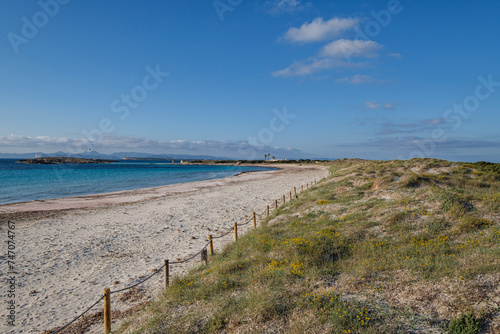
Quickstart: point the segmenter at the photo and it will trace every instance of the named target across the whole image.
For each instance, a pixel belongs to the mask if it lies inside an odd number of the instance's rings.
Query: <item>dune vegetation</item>
[[[201,264],[185,276],[175,278],[169,289],[160,297],[122,323],[116,333],[420,333],[498,333],[500,329],[500,177],[498,165],[483,163],[468,164],[429,159],[414,159],[407,161],[367,161],[354,159],[329,162],[331,175],[272,213],[259,227],[243,236],[210,259],[207,265]]]

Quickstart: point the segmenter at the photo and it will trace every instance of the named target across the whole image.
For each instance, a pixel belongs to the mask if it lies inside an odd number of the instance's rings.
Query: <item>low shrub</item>
[[[448,331],[451,334],[477,334],[480,330],[480,323],[478,319],[474,315],[472,312],[468,312],[463,314],[457,318],[450,321]]]

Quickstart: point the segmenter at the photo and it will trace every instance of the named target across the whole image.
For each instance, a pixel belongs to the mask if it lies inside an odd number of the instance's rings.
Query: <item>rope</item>
[[[188,259],[172,262],[169,263],[172,264],[179,264],[187,262],[194,258],[200,254],[208,247],[209,243],[209,241],[200,251],[189,258]]]
[[[247,222],[238,224],[238,226],[243,226],[249,224],[253,219],[253,217],[251,217]]]
[[[221,235],[216,237],[212,237],[212,239],[218,239],[223,237],[229,234],[230,233],[234,230],[234,227],[231,227],[228,232],[225,233]]]
[[[165,266],[165,264],[148,277],[142,281],[139,282],[128,287],[123,288],[115,291],[111,291],[110,294],[118,293],[124,291],[131,289],[145,282],[151,278],[155,275],[159,273]]]
[[[267,213],[267,208],[263,211],[264,212],[258,215],[261,217]]]
[[[64,329],[77,320],[85,314],[91,309],[95,306],[102,300],[104,299],[104,296],[103,296],[100,298],[95,303],[82,313],[64,326],[55,331],[50,333],[51,334],[59,333],[60,331]]]

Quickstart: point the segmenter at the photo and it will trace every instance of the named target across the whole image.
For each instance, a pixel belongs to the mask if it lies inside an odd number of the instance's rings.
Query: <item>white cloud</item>
[[[357,68],[364,67],[368,64],[365,62],[354,62],[350,61],[350,57],[365,58],[374,58],[378,57],[377,51],[383,47],[374,41],[352,40],[341,39],[324,46],[318,57],[312,57],[302,61],[296,61],[287,68],[271,73],[275,77],[284,77],[305,76],[325,70],[342,67],[345,68]],[[359,75],[352,78],[340,79],[340,82],[344,81],[355,84],[365,83],[371,81],[369,77]],[[342,60],[345,57],[348,61]]]
[[[396,58],[400,58],[400,59],[404,57],[399,53],[387,53],[388,56]]]
[[[389,110],[394,110],[396,106],[394,103],[390,103],[388,102],[384,104],[384,109]]]
[[[293,42],[315,42],[328,40],[340,35],[343,32],[354,29],[359,23],[359,18],[338,18],[336,17],[325,22],[322,18],[317,18],[309,23],[305,23],[299,28],[290,28],[285,34],[283,38]]]
[[[378,52],[383,46],[374,41],[356,40],[339,39],[330,43],[323,47],[320,52],[320,56],[327,57],[340,57],[349,59],[353,57],[374,58],[378,58]]]
[[[366,63],[356,63],[346,62],[342,60],[330,58],[313,58],[315,57],[302,61],[297,61],[285,69],[273,72],[271,76],[278,77],[286,77],[305,76],[319,72],[325,70],[336,68],[360,68],[366,66]]]
[[[377,109],[380,108],[380,104],[375,100],[373,101],[366,101],[365,104],[365,108],[369,110]]]
[[[346,67],[355,68],[364,67],[370,63],[368,60],[360,61],[359,59],[373,59],[379,57],[379,51],[383,49],[383,45],[371,40],[341,38],[345,33],[355,29],[359,26],[360,18],[340,18],[336,17],[327,21],[320,17],[310,22],[306,22],[299,27],[290,28],[281,39],[300,43],[324,41],[330,41],[318,51],[316,55],[300,61],[296,61],[291,65],[284,69],[273,72],[272,75],[276,77],[283,77],[306,76],[325,70],[329,70],[335,68]],[[348,77],[337,79],[337,82],[345,82],[351,84],[359,84],[371,82],[376,83],[384,83],[388,81],[378,80],[366,75],[355,75],[352,77]],[[401,54],[391,53],[391,57],[401,57]],[[358,58],[355,62],[353,58]]]
[[[364,84],[368,83],[377,84],[384,84],[389,83],[394,81],[390,80],[386,80],[378,79],[368,75],[354,75],[351,77],[347,76],[347,77],[336,79],[336,82],[338,82],[356,85],[357,84]],[[391,105],[393,105],[389,103],[387,103],[383,106],[387,109],[391,109]],[[361,64],[359,63],[348,63],[351,64]],[[366,65],[369,63],[363,63]]]
[[[275,77],[283,77],[304,76],[321,71],[322,70],[331,68],[335,66],[332,61],[333,60],[327,59],[309,59],[311,60],[303,61],[299,62],[299,61],[295,62],[291,65],[285,69],[273,72],[272,75]]]
[[[396,108],[396,104],[388,102],[381,104],[375,100],[371,101],[366,101],[365,104],[365,109],[370,110],[378,109],[393,110]]]
[[[375,80],[374,78],[368,75],[355,75],[351,77],[345,77],[340,79],[336,79],[336,82],[344,82],[350,84],[361,84],[374,82]]]
[[[266,9],[267,13],[274,15],[278,15],[284,12],[288,12],[289,13],[301,10],[305,9],[304,8],[304,7],[299,0],[275,0],[273,1],[267,1],[264,6],[267,10]]]
[[[448,123],[445,118],[434,118],[430,119],[425,119],[418,121],[413,122],[401,123],[386,122],[381,124],[380,135],[387,135],[409,133],[430,133],[437,128],[437,126],[443,130],[449,131],[452,127],[452,124]]]
[[[439,118],[429,119],[427,119],[421,122],[424,124],[434,125],[438,125],[441,124],[446,123],[446,119],[442,117]]]

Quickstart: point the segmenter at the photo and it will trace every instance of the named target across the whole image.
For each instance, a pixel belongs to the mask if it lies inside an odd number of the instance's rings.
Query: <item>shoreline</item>
[[[194,191],[217,185],[217,181],[236,178],[254,173],[264,173],[286,169],[281,166],[266,166],[269,170],[259,171],[249,171],[239,172],[233,175],[214,179],[199,181],[192,181],[176,183],[160,186],[142,188],[84,195],[63,197],[39,200],[0,204],[0,221],[16,220],[20,221],[31,219],[53,218],[60,214],[67,212],[92,208],[100,208],[117,205],[123,205],[137,203],[165,196],[169,196],[179,193]],[[255,165],[245,165],[242,167],[263,167]],[[293,168],[298,166],[289,166]]]
[[[102,295],[102,288],[109,287],[113,290],[121,289],[141,281],[162,265],[165,258],[174,261],[194,255],[206,244],[208,234],[218,235],[232,227],[235,222],[241,223],[251,218],[252,211],[259,213],[268,205],[296,187],[328,176],[328,168],[324,166],[281,166],[282,169],[249,173],[220,179],[150,188],[125,193],[67,198],[36,204],[44,207],[43,216],[37,216],[32,203],[14,208],[25,217],[16,224],[16,242],[18,246],[16,256],[18,288],[17,305],[17,325],[11,333],[38,333],[65,324],[82,312]],[[162,290],[162,280],[157,277],[143,284],[144,296],[135,300],[125,300],[119,293],[113,298],[113,310],[124,311],[156,296]],[[197,257],[193,262],[171,265],[171,277],[182,275],[199,262]],[[218,252],[228,243],[233,242],[231,234],[213,244]],[[254,227],[250,224],[237,229],[241,235]],[[90,332],[102,332],[102,324],[98,323]],[[3,223],[0,227],[0,234],[7,231]],[[97,306],[90,313],[101,311],[102,306]],[[0,272],[0,279],[5,279],[5,273]],[[70,210],[64,207],[79,206]]]

